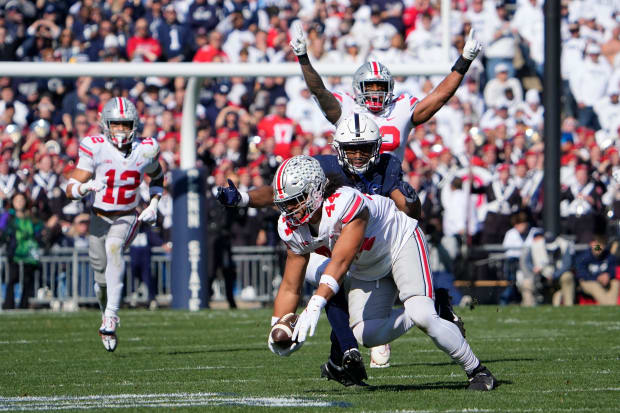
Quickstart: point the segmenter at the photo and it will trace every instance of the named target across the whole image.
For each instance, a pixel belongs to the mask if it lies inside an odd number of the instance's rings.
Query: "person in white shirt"
[[[486,71],[487,79],[492,79],[495,74],[495,68],[498,64],[503,63],[508,66],[508,75],[511,79],[515,74],[513,62],[516,46],[516,42],[515,33],[517,32],[511,25],[508,17],[506,4],[501,0],[495,5],[495,13],[489,15],[489,18],[484,27],[485,55],[487,59],[486,66]]]
[[[468,376],[470,390],[488,391],[496,387],[496,380],[488,369],[479,361],[456,325],[440,317],[435,311],[433,283],[425,237],[415,220],[397,209],[393,201],[385,197],[363,194],[352,188],[339,186],[335,179],[329,186],[318,160],[305,156],[296,156],[282,163],[276,172],[273,183],[274,191],[274,202],[281,212],[278,228],[279,235],[287,246],[287,258],[282,282],[275,300],[272,323],[296,310],[310,255],[314,251],[326,253],[332,258],[320,275],[317,289],[300,315],[293,332],[291,349],[298,350],[308,337],[314,335],[322,310],[330,299],[338,293],[346,275],[350,284],[348,295],[350,324],[357,340],[368,347],[387,343],[399,337],[415,325],[431,338],[435,344],[463,368]],[[271,351],[280,355],[270,333],[268,345]],[[404,308],[392,309],[397,294],[404,304]]]
[[[586,47],[586,57],[579,66],[579,68],[572,73],[569,81],[572,93],[577,103],[577,116],[580,125],[596,130],[600,129],[600,124],[593,107],[605,94],[608,86],[608,82],[611,75],[611,68],[606,60],[600,58],[600,48],[598,44],[592,43]]]
[[[506,90],[511,89],[514,103],[518,103],[523,101],[523,90],[521,84],[518,79],[509,76],[509,66],[504,63],[500,63],[495,66],[495,76],[493,79],[489,80],[484,89],[484,98],[485,102],[488,106],[495,107],[502,100],[506,100]]]
[[[575,63],[583,61],[583,56],[586,46],[586,40],[580,36],[580,25],[576,22],[569,24],[569,29],[570,37],[563,42],[561,57],[561,72],[563,89],[564,103],[564,110],[569,116],[576,117],[577,109],[575,99],[572,93],[569,85],[569,81],[573,73],[579,69],[579,65]]]

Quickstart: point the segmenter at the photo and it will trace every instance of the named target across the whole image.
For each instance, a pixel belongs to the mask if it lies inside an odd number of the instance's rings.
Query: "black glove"
[[[241,195],[237,189],[232,181],[229,178],[228,181],[229,187],[218,187],[217,190],[216,198],[221,205],[229,207],[234,207],[238,205],[241,200]]]

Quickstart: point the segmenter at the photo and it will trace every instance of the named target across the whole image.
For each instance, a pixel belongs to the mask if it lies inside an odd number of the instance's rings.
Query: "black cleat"
[[[344,354],[342,364],[344,371],[355,384],[362,386],[368,386],[363,380],[367,379],[368,377],[366,372],[361,354],[357,348],[347,350]]]
[[[468,376],[469,385],[467,389],[477,391],[488,391],[492,390],[497,386],[497,382],[495,378],[489,370],[481,364]]]
[[[441,318],[451,322],[455,324],[459,329],[464,338],[466,336],[466,332],[464,327],[464,323],[460,317],[454,312],[451,303],[452,298],[449,294],[447,289],[443,288],[437,288],[435,291],[435,307],[438,314]]]
[[[321,365],[321,377],[336,381],[347,387],[350,386],[357,384],[351,380],[349,376],[345,373],[343,368],[336,366],[331,360],[327,360],[329,361]]]

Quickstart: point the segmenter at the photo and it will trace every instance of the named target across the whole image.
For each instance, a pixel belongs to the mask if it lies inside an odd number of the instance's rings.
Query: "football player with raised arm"
[[[393,96],[394,81],[387,67],[378,61],[366,62],[358,68],[353,77],[354,97],[346,93],[331,92],[326,88],[320,76],[312,66],[308,56],[305,35],[299,21],[294,21],[290,33],[292,38],[290,45],[298,58],[307,87],[317,100],[326,118],[334,125],[338,125],[341,118],[345,118],[353,112],[363,113],[371,117],[379,127],[383,138],[381,152],[389,152],[402,161],[404,156],[408,135],[412,128],[429,120],[452,96],[458,88],[471,64],[482,49],[482,45],[474,37],[474,30],[470,32],[462,54],[453,66],[450,73],[421,101],[414,97],[405,94]]]
[[[322,310],[330,300],[339,293],[346,274],[350,283],[348,301],[351,327],[358,342],[368,346],[376,346],[396,339],[415,325],[432,339],[434,343],[464,369],[468,377],[470,390],[492,390],[496,385],[496,380],[488,369],[479,361],[456,325],[440,317],[435,311],[433,281],[425,236],[418,226],[418,222],[398,209],[392,200],[386,197],[363,194],[355,189],[328,181],[317,159],[302,155],[285,160],[278,168],[273,183],[275,204],[281,212],[278,228],[279,235],[287,246],[287,258],[282,282],[275,300],[273,318],[279,318],[286,314],[295,312],[301,296],[301,290],[311,252],[323,250],[332,257],[322,272],[317,289],[298,319],[292,337],[294,347],[298,348],[314,333]],[[396,324],[393,314],[401,310],[392,308],[397,293],[404,306],[404,314]]]
[[[415,218],[419,218],[420,210],[420,203],[413,189],[402,180],[401,162],[390,154],[379,154],[381,139],[378,126],[368,115],[354,113],[339,124],[334,137],[334,145],[337,155],[319,155],[315,156],[326,176],[337,177],[341,183],[355,188],[366,194],[375,194],[391,198],[400,210]],[[355,356],[357,361],[357,343],[348,325],[348,313],[345,293],[338,295],[325,309],[333,329],[331,336],[332,346],[329,361],[321,366],[322,376],[339,381],[343,384],[360,384],[360,380],[355,380],[355,373],[362,370],[353,368],[359,363],[352,363],[350,359]],[[272,186],[266,186],[247,192],[239,192],[231,181],[228,188],[218,188],[218,199],[224,206],[243,206],[262,207],[273,205],[274,190]],[[318,276],[329,260],[328,255],[319,252],[310,254],[310,260],[306,272],[306,280],[314,286],[318,286]],[[389,343],[371,348],[370,367],[389,367]],[[462,322],[452,310],[449,301],[438,301],[442,316],[462,326]],[[378,362],[377,352],[383,355],[382,363]],[[342,360],[351,362],[348,366]],[[353,370],[352,374],[347,374],[349,369]],[[354,376],[353,381],[347,376]],[[365,372],[359,374],[365,376]]]
[[[151,138],[136,139],[135,135],[139,125],[138,113],[133,103],[123,97],[116,97],[109,100],[102,109],[100,119],[103,135],[87,136],[80,142],[78,163],[66,188],[66,194],[71,199],[80,199],[93,192],[94,199],[89,230],[89,259],[95,275],[95,289],[102,315],[99,334],[107,351],[115,351],[118,342],[116,331],[120,322],[118,311],[121,304],[125,266],[123,255],[125,249],[131,244],[141,222],[155,223],[157,216],[157,205],[163,191],[164,174],[159,163],[159,146],[156,140]],[[150,203],[138,216],[137,209],[139,200],[138,189],[145,174],[150,176]]]

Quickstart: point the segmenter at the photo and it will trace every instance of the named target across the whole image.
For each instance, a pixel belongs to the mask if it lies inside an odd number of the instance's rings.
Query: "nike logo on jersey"
[[[391,121],[395,119],[395,117],[390,117],[386,118],[386,121]]]
[[[138,167],[142,165],[144,163],[142,162],[136,162],[136,167]]]

